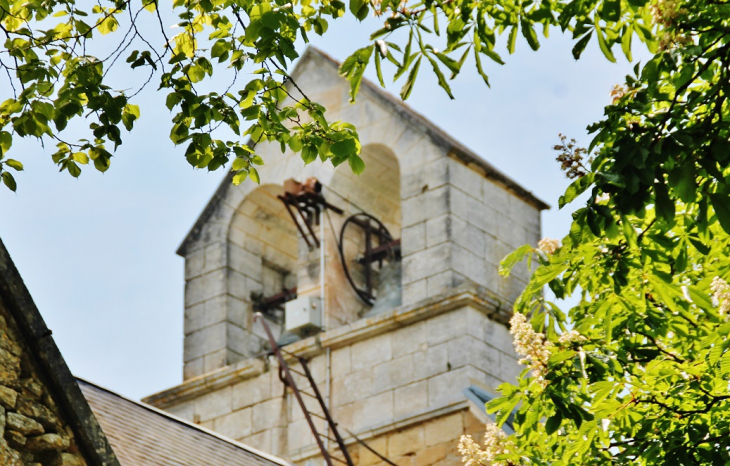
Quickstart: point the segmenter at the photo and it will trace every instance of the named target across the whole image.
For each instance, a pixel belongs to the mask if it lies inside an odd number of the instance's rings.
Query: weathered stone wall
[[[504,381],[513,379],[520,370],[508,331],[504,325],[490,319],[484,307],[469,305],[447,309],[451,298],[445,298],[443,302],[396,311],[321,334],[319,346],[314,338],[290,345],[287,350],[312,355],[309,365],[321,392],[326,393],[326,354],[323,348],[330,347],[331,387],[331,411],[335,420],[399,464],[436,465],[456,465],[461,463],[454,450],[459,435],[479,429],[467,413],[469,403],[462,391],[475,382],[495,387]],[[267,452],[289,458],[302,465],[319,454],[299,406],[278,379],[278,370],[273,360],[259,363],[261,368],[237,379],[231,376],[223,387],[212,389],[224,376],[226,371],[236,372],[236,366],[197,379],[144,400],[175,414]],[[359,459],[357,465],[376,464],[372,457],[353,444],[350,448]]]
[[[257,149],[267,161],[260,169],[261,179],[279,186],[288,178],[304,179],[314,175],[325,187],[325,193],[333,203],[342,204],[348,214],[363,210],[383,219],[395,237],[402,239],[402,304],[409,305],[470,282],[481,286],[506,305],[515,299],[526,283],[527,271],[519,265],[510,278],[498,277],[499,261],[510,251],[526,243],[536,244],[539,239],[541,202],[474,155],[463,155],[468,151],[414,113],[364,84],[355,104],[348,104],[349,84],[338,75],[336,65],[317,52],[307,53],[298,65],[296,80],[309,96],[326,106],[331,120],[343,120],[357,125],[367,169],[360,177],[351,174],[347,165],[335,168],[328,164],[314,163],[304,166],[300,156],[287,150],[283,155],[277,145],[260,144]],[[238,186],[223,185],[179,251],[186,258],[186,319],[184,379],[189,379],[227,366],[257,353],[262,347],[261,331],[252,324],[250,291],[263,289],[262,261],[280,245],[288,251],[298,235],[274,195],[259,211],[280,223],[280,229],[265,228],[261,217],[256,217],[251,197],[270,187],[244,183]],[[355,321],[366,311],[345,280],[331,234],[326,234],[327,329]],[[300,294],[319,294],[319,251],[303,255],[301,239],[295,274]],[[342,219],[335,215],[333,221],[336,230]]]
[[[0,464],[11,466],[39,465],[48,466],[81,466],[86,464],[74,440],[73,432],[65,421],[48,388],[34,363],[32,353],[23,339],[13,319],[0,300]]]

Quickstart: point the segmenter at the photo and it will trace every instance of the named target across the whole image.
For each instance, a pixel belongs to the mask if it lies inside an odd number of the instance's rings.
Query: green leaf
[[[255,183],[260,184],[260,180],[259,175],[257,171],[254,167],[249,167],[249,171],[248,175]]]
[[[557,411],[554,415],[547,419],[545,426],[546,434],[551,435],[557,431],[560,426],[562,422],[563,417],[561,411]]]
[[[538,38],[536,33],[532,26],[529,22],[524,19],[521,19],[521,31],[523,35],[527,41],[532,50],[537,51],[540,46]]]
[[[501,261],[499,271],[500,275],[504,276],[508,276],[515,265],[523,260],[525,256],[533,251],[533,247],[529,244],[525,244],[514,251],[508,255]]]
[[[721,226],[725,232],[730,233],[730,196],[717,193],[709,195],[713,207],[715,211],[715,214]]]
[[[583,36],[576,44],[573,48],[572,52],[574,59],[578,60],[584,51],[590,40],[592,36],[593,32],[591,31]]]
[[[416,79],[421,62],[422,57],[419,56],[418,60],[416,62],[409,73],[408,78],[401,90],[400,95],[403,100],[407,100],[411,93]]]
[[[330,150],[335,156],[342,157],[348,157],[352,154],[354,155],[357,149],[356,141],[352,138],[349,138],[335,143],[330,146]]]
[[[513,28],[510,31],[508,41],[508,50],[510,54],[513,54],[515,50],[517,34],[517,25],[511,27]]]
[[[238,185],[244,181],[247,177],[249,173],[244,170],[241,170],[233,177],[232,182],[234,185]]]
[[[22,163],[16,160],[12,159],[7,159],[4,163],[9,167],[13,168],[17,171],[22,171],[23,167]]]
[[[599,9],[599,13],[601,18],[605,21],[610,22],[616,22],[620,19],[621,9],[621,0],[604,0]]]
[[[598,15],[594,15],[594,19],[595,29],[599,45],[600,48],[606,58],[611,62],[615,63],[616,60],[607,42],[600,25]]]
[[[1,173],[0,177],[1,176],[4,184],[5,184],[7,188],[14,192],[16,191],[17,187],[17,185],[13,175],[6,171]]]
[[[361,174],[365,168],[365,164],[363,160],[356,154],[349,155],[348,161],[352,171],[357,175]]]
[[[2,159],[2,156],[9,150],[12,145],[12,136],[10,132],[4,131],[0,131],[0,159]]]
[[[439,67],[437,62],[428,54],[427,57],[432,66],[433,70],[437,77],[439,85],[443,88],[452,100],[454,99],[451,89],[442,72]]]

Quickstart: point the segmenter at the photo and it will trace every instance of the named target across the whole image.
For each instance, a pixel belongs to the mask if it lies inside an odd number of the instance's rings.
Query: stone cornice
[[[497,297],[483,288],[471,284],[467,284],[442,294],[413,304],[404,306],[336,328],[286,346],[286,359],[294,359],[291,355],[310,358],[324,352],[325,348],[337,349],[447,312],[467,306],[471,307],[487,315],[495,321],[506,324],[510,315],[509,307],[504,305]],[[158,408],[164,409],[185,401],[260,375],[268,370],[266,355],[260,355],[188,380],[179,385],[146,397],[142,401]]]

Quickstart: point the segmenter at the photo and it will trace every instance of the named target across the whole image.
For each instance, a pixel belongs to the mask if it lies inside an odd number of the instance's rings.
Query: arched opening
[[[282,186],[269,184],[258,187],[243,200],[236,210],[229,229],[229,293],[234,298],[242,301],[244,326],[263,340],[266,336],[253,325],[252,316],[254,312],[260,311],[268,318],[270,327],[280,333],[284,317],[283,303],[296,294],[298,252],[299,248],[296,228],[288,214],[284,205],[277,197],[285,192]],[[254,341],[253,344],[264,345],[264,341]]]
[[[341,216],[331,216],[333,223],[330,227],[336,235],[341,247],[342,254],[337,251],[332,255],[336,260],[330,268],[335,270],[328,274],[328,281],[336,286],[327,315],[338,324],[345,324],[357,319],[393,308],[400,304],[401,280],[399,255],[400,251],[401,219],[400,171],[397,158],[390,149],[381,145],[368,145],[363,148],[361,155],[366,167],[362,174],[356,176],[348,166],[344,165],[337,168],[326,190],[327,199],[345,211]]]

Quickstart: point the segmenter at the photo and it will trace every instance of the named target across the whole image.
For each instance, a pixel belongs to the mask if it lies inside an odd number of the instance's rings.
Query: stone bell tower
[[[460,465],[455,441],[464,433],[478,433],[487,420],[482,403],[494,395],[494,388],[521,372],[506,326],[512,303],[527,282],[527,270],[518,268],[508,280],[497,275],[500,259],[524,243],[536,244],[540,235],[540,212],[547,205],[397,99],[364,81],[356,104],[348,104],[348,83],[337,74],[338,63],[311,47],[300,60],[292,76],[311,98],[326,106],[329,119],[351,122],[358,128],[366,170],[358,177],[346,166],[315,163],[305,166],[297,154],[280,152],[278,147],[264,145],[257,147],[266,161],[259,173],[265,184],[232,185],[226,177],[177,252],[185,258],[184,383],[149,397],[144,401],[232,438],[300,464],[323,464],[318,448],[297,404],[279,380],[276,362],[267,356],[269,348],[262,328],[252,317],[260,311],[288,354],[306,357],[336,422],[397,464]],[[348,449],[357,465],[377,464],[377,457],[348,438]],[[303,327],[295,316],[295,308],[306,314]]]

